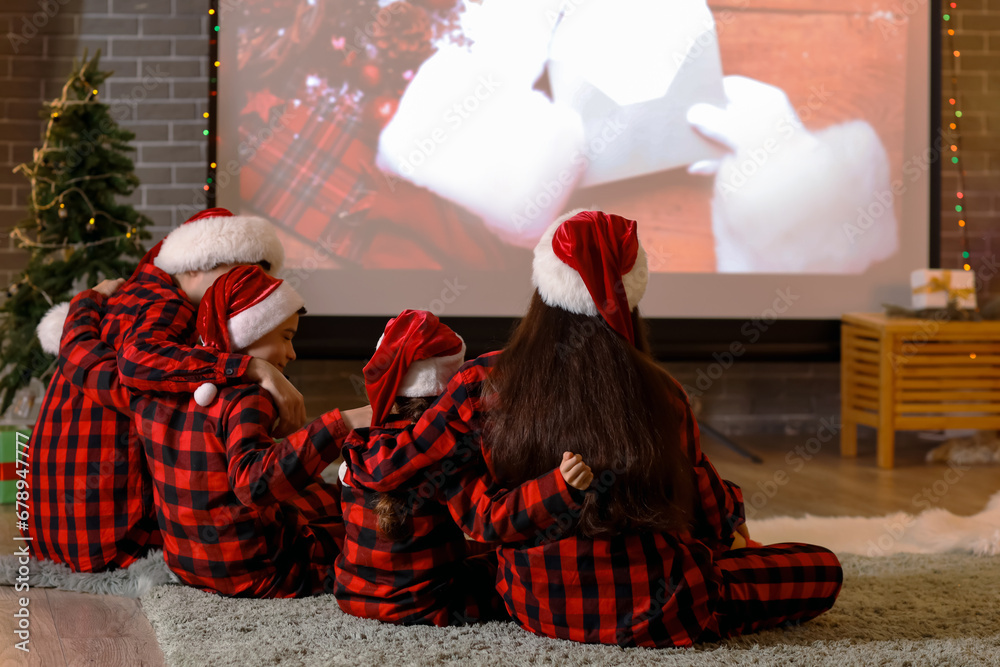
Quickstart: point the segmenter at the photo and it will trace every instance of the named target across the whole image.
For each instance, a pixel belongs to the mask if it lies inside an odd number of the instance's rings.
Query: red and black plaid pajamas
[[[538,634],[581,641],[656,647],[682,646],[814,617],[832,607],[842,583],[842,571],[836,556],[822,547],[794,544],[730,551],[733,532],[745,522],[740,488],[722,479],[700,449],[698,428],[683,390],[674,382],[675,391],[662,408],[679,412],[683,444],[693,464],[698,498],[691,534],[672,535],[648,533],[590,540],[567,533],[542,536],[535,544],[503,545],[498,551],[498,589],[512,618],[523,627]],[[492,353],[467,363],[415,425],[397,433],[381,433],[370,440],[367,448],[346,451],[356,483],[382,492],[432,478],[443,463],[454,458],[477,432],[483,416],[482,385],[496,363],[498,353]]]
[[[432,482],[393,494],[405,504],[407,538],[398,541],[387,538],[378,530],[378,515],[374,509],[380,494],[354,486],[349,466],[341,494],[346,533],[344,550],[336,562],[334,593],[343,611],[357,616],[402,624],[431,624],[443,626],[507,617],[495,587],[497,558],[493,552],[474,555],[465,534],[481,542],[523,541],[561,520],[568,522],[578,511],[584,495],[567,484],[558,469],[509,491],[497,487],[478,452],[477,442],[453,465],[446,464]],[[369,429],[359,429],[349,436],[344,448],[365,448]],[[408,422],[394,422],[379,430],[397,431]]]
[[[152,505],[152,487],[139,440],[131,426],[130,394],[119,385],[115,351],[100,338],[101,312],[107,298],[90,289],[73,298],[62,338],[57,370],[50,381],[36,425],[29,441],[29,478],[32,503],[28,530],[22,532],[32,537],[36,557],[66,564],[76,571],[91,572],[128,565],[162,543]]]
[[[171,276],[145,261],[119,290],[108,298],[89,290],[78,296],[64,332],[59,368],[50,382],[29,446],[32,509],[29,530],[38,557],[68,564],[76,571],[93,571],[126,566],[161,544],[153,507],[151,482],[143,451],[118,382],[134,391],[194,391],[202,382],[231,383],[244,373],[250,358],[243,355],[217,356],[206,350],[182,347],[193,340],[196,309],[173,283]],[[92,310],[104,305],[99,331]]]
[[[278,416],[271,398],[257,384],[223,388],[209,407],[201,407],[189,396],[142,397],[133,402],[136,427],[144,443],[153,479],[154,495],[168,567],[188,585],[230,596],[297,597],[322,592],[324,579],[343,545],[343,524],[339,509],[339,489],[320,480],[319,473],[340,455],[340,447],[348,432],[339,410],[328,413],[276,444],[268,432]]]

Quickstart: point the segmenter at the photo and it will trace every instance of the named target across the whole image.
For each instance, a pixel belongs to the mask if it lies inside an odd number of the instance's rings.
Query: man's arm
[[[142,305],[119,351],[118,368],[124,385],[135,393],[193,393],[201,384],[208,383],[224,386],[238,382],[258,383],[276,402],[281,419],[276,435],[285,436],[302,427],[306,420],[304,398],[278,370],[268,363],[244,354],[217,353],[205,347],[192,347],[186,344],[194,335],[196,308],[180,295],[161,294],[161,298]]]
[[[130,394],[120,383],[115,351],[100,338],[100,323],[107,296],[96,289],[82,291],[72,299],[63,331],[58,358],[58,367],[64,378],[79,389],[90,399],[131,419]]]

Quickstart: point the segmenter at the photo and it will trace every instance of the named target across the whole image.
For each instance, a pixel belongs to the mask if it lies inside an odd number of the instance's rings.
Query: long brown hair
[[[686,529],[691,524],[693,495],[693,466],[682,448],[681,415],[671,406],[680,391],[650,355],[645,325],[636,309],[632,313],[636,347],[622,338],[599,316],[578,315],[544,304],[536,290],[530,306],[489,377],[485,389],[488,404],[484,436],[499,483],[509,489],[558,467],[564,451],[580,454],[594,472],[593,493],[588,493],[576,530],[584,536],[595,537],[645,531],[674,531]]]
[[[378,493],[373,509],[378,518],[378,529],[386,538],[396,541],[404,540],[412,534],[412,526],[408,521],[410,511],[403,498],[399,495],[392,493]],[[415,423],[423,413],[434,401],[437,397],[408,397],[396,396],[395,412],[404,418]]]

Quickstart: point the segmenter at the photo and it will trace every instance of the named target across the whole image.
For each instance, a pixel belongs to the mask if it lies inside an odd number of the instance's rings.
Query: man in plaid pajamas
[[[267,262],[276,271],[283,261],[283,251],[269,222],[238,217],[223,209],[211,209],[193,217],[147,253],[128,282],[104,303],[99,337],[76,344],[72,355],[59,354],[66,307],[57,305],[39,325],[39,336],[46,350],[59,356],[59,369],[51,380],[29,443],[32,513],[25,535],[31,535],[38,557],[68,564],[73,570],[88,572],[126,566],[162,543],[152,508],[151,481],[127,404],[115,403],[109,389],[115,381],[142,391],[192,391],[208,377],[222,384],[253,376],[268,382],[273,395],[284,396],[289,426],[304,423],[304,407],[278,372],[241,354],[220,356],[192,348],[195,310],[189,298],[197,298],[219,264]]]
[[[657,410],[677,432],[663,435],[666,448],[674,439],[693,471],[694,511],[687,529],[620,531],[605,526],[589,537],[572,523],[544,533],[537,542],[500,546],[498,588],[513,619],[533,633],[578,641],[653,647],[684,646],[814,617],[832,607],[842,584],[842,569],[835,555],[822,547],[800,544],[781,544],[748,549],[743,503],[740,488],[722,479],[701,450],[697,425],[681,385],[658,370],[644,387],[658,398]],[[522,324],[567,321],[564,311],[580,317],[599,317],[608,328],[595,328],[592,336],[646,350],[636,308],[646,284],[645,258],[632,221],[596,212],[577,212],[553,223],[536,248],[533,281],[538,291]],[[500,391],[484,401],[484,382],[496,387],[494,373],[506,353],[486,354],[463,367],[440,397],[414,425],[396,434],[382,433],[365,448],[347,451],[356,483],[379,492],[418,485],[459,454],[464,441],[481,432],[493,406],[509,411]],[[627,471],[609,467],[596,473],[592,492],[611,498]],[[530,405],[532,419],[556,419],[561,398],[554,395],[552,406]],[[544,369],[557,379],[573,371],[571,350],[565,364],[552,362]],[[517,330],[514,341],[532,341],[537,332]],[[540,349],[541,358],[562,360],[557,350]],[[629,442],[601,446],[625,449]],[[490,447],[494,460],[502,450]]]

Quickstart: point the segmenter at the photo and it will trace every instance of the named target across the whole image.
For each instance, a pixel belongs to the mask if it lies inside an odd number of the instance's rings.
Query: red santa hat
[[[269,274],[277,273],[283,265],[284,249],[271,223],[261,218],[235,215],[225,208],[212,208],[197,213],[155,245],[143,257],[138,265],[151,263],[170,274],[196,270],[208,270],[220,265],[240,263],[255,264],[263,260],[270,263]],[[36,333],[44,351],[58,356],[60,342],[70,303],[64,302],[51,307],[36,327]]]
[[[632,326],[631,313],[643,296],[648,280],[647,256],[638,239],[636,222],[617,215],[595,211],[577,210],[555,221],[543,234],[534,251],[533,268],[533,283],[544,303],[573,313],[592,316],[599,315],[618,333],[635,345],[635,333]]]
[[[258,266],[238,266],[218,278],[207,290],[199,305],[197,324],[197,330],[203,346],[225,353],[237,352],[245,349],[280,325],[304,306],[303,298],[285,281],[271,277]],[[207,406],[213,401],[218,389],[213,385],[207,382],[197,389],[194,396],[198,405]]]
[[[407,310],[388,322],[373,357],[364,368],[366,390],[373,409],[372,426],[382,425],[390,413],[397,396],[413,397],[436,396],[442,393],[463,362],[466,348],[463,340],[429,311]]]
[[[284,251],[273,225],[265,219],[253,216],[238,216],[223,208],[212,208],[198,213],[169,233],[167,237],[149,251],[143,261],[153,261],[154,265],[169,274],[175,274],[187,271],[204,271],[226,264],[255,264],[263,260],[270,264],[269,273],[275,274],[283,267]]]

